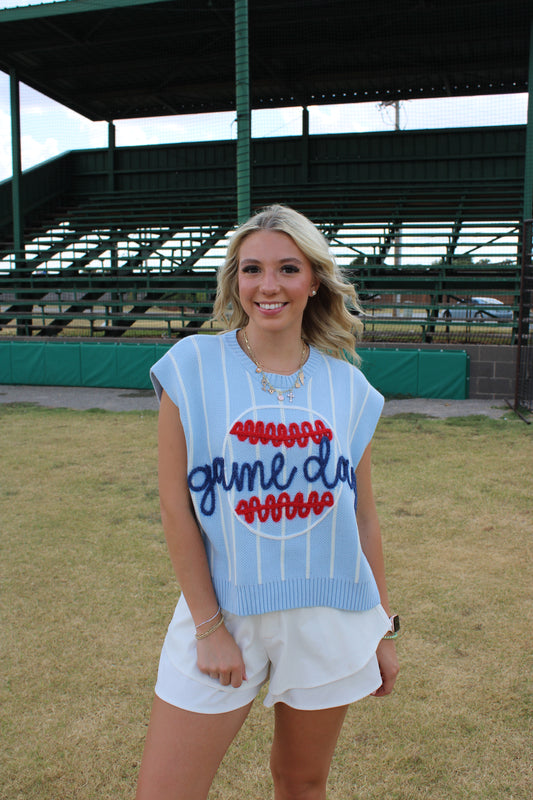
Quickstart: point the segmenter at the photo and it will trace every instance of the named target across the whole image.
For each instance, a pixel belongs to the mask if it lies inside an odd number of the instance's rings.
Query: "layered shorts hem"
[[[183,596],[179,602],[162,649],[155,692],[160,699],[170,704],[193,712],[209,714],[222,713],[244,707],[253,701],[267,682],[269,687],[262,703],[269,708],[279,701],[299,710],[316,710],[347,705],[373,693],[382,683],[375,650],[388,626],[388,618],[381,605],[365,612],[349,612],[320,607],[273,612],[263,615],[240,617],[224,612],[228,629],[241,649],[249,679],[239,687],[225,686],[200,672],[196,664],[196,644],[194,638],[194,625]]]
[[[246,680],[239,688],[223,687],[218,688],[189,677],[176,668],[164,648],[161,654],[155,690],[155,694],[166,703],[195,713],[214,714],[228,712],[244,707],[254,700],[268,680],[268,675],[261,683],[249,685]],[[262,703],[268,708],[279,702],[300,710],[317,710],[347,705],[359,700],[375,691],[381,684],[381,675],[375,654],[364,667],[356,673],[330,683],[315,687],[289,689],[276,695],[268,690]]]

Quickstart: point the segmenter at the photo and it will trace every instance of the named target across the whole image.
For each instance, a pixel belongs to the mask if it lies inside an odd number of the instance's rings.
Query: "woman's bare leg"
[[[217,714],[199,714],[180,709],[166,703],[156,696],[153,705],[138,781],[136,800],[205,800],[219,765],[227,750],[246,718],[252,703],[235,711]]]
[[[292,708],[282,703],[275,703],[275,730],[271,756],[271,768],[275,790],[275,800],[326,800],[326,786],[332,759],[348,706],[316,711],[303,711]]]

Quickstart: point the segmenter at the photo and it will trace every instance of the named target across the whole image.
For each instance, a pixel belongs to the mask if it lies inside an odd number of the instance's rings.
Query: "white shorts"
[[[222,686],[219,682],[200,672],[196,663],[195,626],[183,596],[178,603],[163,646],[155,691],[159,698],[172,705],[198,713],[222,713],[245,706],[254,699],[268,680],[270,684],[263,704],[268,707],[280,701],[296,709],[315,710],[346,705],[368,695],[381,685],[381,676],[375,652],[380,640],[389,627],[389,620],[381,604],[366,612],[353,612],[321,607],[296,609],[242,617],[224,611],[226,626],[240,647],[246,667],[247,679],[240,687]]]

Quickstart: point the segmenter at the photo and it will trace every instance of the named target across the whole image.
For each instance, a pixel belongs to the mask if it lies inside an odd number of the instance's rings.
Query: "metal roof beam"
[[[5,22],[36,19],[54,16],[58,16],[99,11],[118,8],[175,2],[175,0],[98,0],[95,8],[95,0],[63,0],[63,2],[53,2],[10,9],[0,10],[0,23]]]

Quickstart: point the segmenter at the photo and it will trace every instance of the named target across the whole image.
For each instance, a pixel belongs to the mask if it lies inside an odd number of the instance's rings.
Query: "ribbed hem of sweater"
[[[355,583],[351,581],[325,578],[312,578],[310,579],[290,579],[279,582],[254,585],[236,585],[228,581],[214,579],[214,586],[220,606],[234,614],[242,616],[296,608],[321,606],[354,611],[367,611],[380,603],[379,593],[374,582],[363,582]]]

